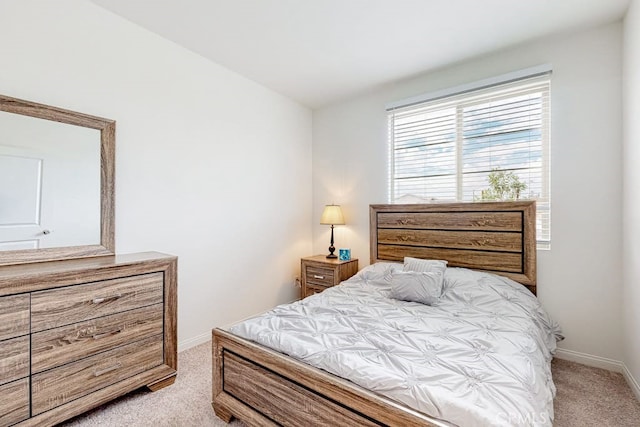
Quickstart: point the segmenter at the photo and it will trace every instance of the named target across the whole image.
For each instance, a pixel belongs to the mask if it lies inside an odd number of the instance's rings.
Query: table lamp
[[[333,230],[335,225],[345,225],[343,214],[339,205],[326,205],[322,214],[320,223],[323,225],[331,225],[331,234],[330,247],[328,248],[330,253],[325,257],[330,259],[337,258],[337,255],[334,254],[335,249],[334,244],[334,234]]]

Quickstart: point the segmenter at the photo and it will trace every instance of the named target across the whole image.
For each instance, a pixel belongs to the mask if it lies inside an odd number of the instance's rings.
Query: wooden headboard
[[[428,259],[448,260],[449,266],[482,270],[508,277],[526,286],[536,294],[536,212],[535,201],[519,201],[514,202],[451,203],[443,204],[400,204],[370,205],[370,233],[371,263],[382,261],[402,261],[405,256]]]

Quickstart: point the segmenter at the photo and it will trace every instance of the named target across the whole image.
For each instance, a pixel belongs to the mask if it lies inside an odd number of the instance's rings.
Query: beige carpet
[[[188,426],[192,427],[207,426],[226,426],[224,422],[216,418],[210,405],[211,395],[211,361],[210,342],[179,353],[179,375],[175,384],[157,392],[137,391],[65,423],[66,427],[75,426]],[[640,403],[635,398],[621,374],[615,373],[562,360],[553,360],[553,378],[558,390],[555,402],[555,427],[585,427],[590,426],[640,427]],[[232,422],[230,426],[242,427],[242,423]]]
[[[622,374],[595,368],[563,360],[555,359],[552,363],[553,379],[557,389],[557,394],[554,402],[555,414],[554,426],[569,427],[584,427],[589,426],[608,427],[640,427],[640,403],[635,397]]]

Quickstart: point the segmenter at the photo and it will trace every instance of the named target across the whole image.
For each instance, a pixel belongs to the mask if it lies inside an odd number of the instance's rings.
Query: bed
[[[330,425],[449,426],[453,424],[474,425],[549,425],[552,418],[554,388],[550,375],[550,361],[559,331],[530,293],[523,290],[523,286],[536,292],[535,221],[535,202],[464,203],[415,205],[370,205],[371,266],[340,285],[296,303],[278,307],[262,317],[248,320],[227,330],[213,329],[213,407],[217,416],[228,422],[234,417],[250,425]],[[465,361],[458,377],[463,378],[463,399],[477,399],[476,384],[491,384],[492,378],[474,368],[477,359],[490,357],[491,363],[514,373],[505,388],[491,390],[493,403],[516,406],[533,402],[531,407],[518,413],[516,408],[500,414],[484,401],[478,405],[485,408],[476,413],[453,415],[440,400],[438,388],[454,387],[443,377],[422,372],[402,381],[409,387],[385,387],[387,380],[378,368],[316,348],[317,342],[295,331],[308,321],[299,315],[310,311],[316,339],[340,342],[339,347],[352,347],[368,361],[381,359],[399,371],[406,371],[409,362],[400,364],[393,345],[381,340],[371,348],[364,348],[358,335],[366,336],[366,345],[372,344],[372,335],[339,330],[338,324],[358,324],[357,316],[365,306],[381,311],[384,324],[378,332],[391,340],[407,338],[397,330],[424,346],[441,338],[441,331],[433,326],[428,337],[413,333],[411,317],[431,311],[456,315],[454,321],[472,329],[472,354],[461,355]],[[533,331],[523,347],[511,347],[512,340],[522,346],[521,337],[508,335],[503,344],[510,348],[505,357],[492,355],[489,346],[477,345],[477,325],[473,326],[477,307],[456,306],[445,298],[436,308],[388,299],[387,277],[406,257],[447,260],[447,273],[456,290],[447,293],[449,300],[463,299],[478,286],[487,286],[482,291],[497,292],[515,306],[529,305],[528,311],[535,313],[535,322],[544,324],[546,335]],[[447,354],[458,350],[436,346],[429,356],[448,366]],[[499,329],[519,315],[507,310],[495,317]],[[267,325],[289,323],[288,332]],[[325,335],[326,325],[338,330],[338,335]],[[436,317],[424,323],[437,325],[440,320]],[[247,338],[251,328],[258,334],[251,339]],[[509,401],[523,393],[523,400]],[[449,334],[447,341],[461,340]],[[535,374],[521,375],[523,369]],[[495,298],[481,303],[494,304]],[[475,282],[476,274],[484,279]],[[474,274],[473,282],[465,279]],[[323,322],[325,318],[339,320]],[[350,295],[356,296],[351,305]]]

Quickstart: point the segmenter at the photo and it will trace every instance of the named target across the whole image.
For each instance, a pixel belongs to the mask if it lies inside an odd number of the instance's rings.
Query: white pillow
[[[403,271],[426,272],[432,272],[439,273],[442,275],[444,275],[448,262],[443,260],[432,260],[413,258],[409,257],[405,257]]]
[[[416,302],[428,305],[433,305],[437,303],[442,293],[443,285],[443,274],[438,272],[394,271],[391,277],[391,298],[399,300]]]

